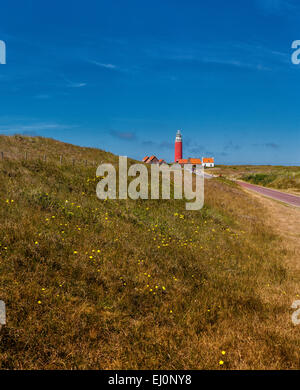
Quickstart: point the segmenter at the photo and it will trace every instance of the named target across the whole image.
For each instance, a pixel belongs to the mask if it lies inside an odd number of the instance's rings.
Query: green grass
[[[300,192],[300,167],[268,166],[246,166],[242,165],[240,166],[218,166],[209,170],[212,173],[230,178],[240,179],[251,183],[277,189],[288,190],[292,190],[296,192]]]
[[[7,157],[0,165],[0,298],[7,304],[7,326],[0,332],[0,369],[236,369],[299,368],[299,330],[294,327],[291,320],[291,303],[296,297],[300,274],[292,273],[284,266],[284,258],[289,254],[282,249],[279,238],[264,225],[264,209],[240,189],[219,180],[207,180],[205,191],[205,206],[200,212],[185,211],[185,200],[156,201],[148,200],[100,201],[96,196],[96,166],[84,165],[83,160],[117,162],[118,157],[95,149],[84,149],[49,139],[20,137],[0,137],[0,147],[7,152]],[[46,151],[49,159],[45,162],[38,158]],[[59,164],[59,154],[64,154],[64,164]],[[30,159],[23,160],[24,150],[28,151]],[[74,157],[78,162],[73,166],[71,162]]]
[[[258,173],[260,174],[244,175],[241,178],[242,180],[250,182],[254,184],[265,186],[267,186],[274,182],[277,177],[277,175],[273,174],[268,174]]]

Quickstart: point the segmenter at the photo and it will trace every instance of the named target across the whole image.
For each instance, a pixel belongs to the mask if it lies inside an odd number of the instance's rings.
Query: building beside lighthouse
[[[176,135],[175,142],[175,155],[174,162],[179,163],[182,167],[186,164],[201,165],[204,167],[214,167],[214,158],[212,157],[208,158],[204,157],[202,157],[202,161],[200,158],[191,158],[183,159],[182,156],[183,156],[182,149],[182,144],[183,144],[181,131],[179,130],[178,130]]]
[[[202,161],[202,166],[205,167],[214,167],[214,158],[204,158],[203,156]]]
[[[180,164],[183,168],[185,164],[192,164],[194,169],[198,165],[200,165],[204,167],[213,167],[215,166],[215,162],[213,157],[202,157],[202,161],[200,158],[191,158],[183,159],[183,142],[182,135],[180,130],[178,130],[176,134],[175,143],[174,158],[174,162]],[[166,162],[162,159],[158,159],[156,156],[152,155],[151,157],[147,156],[142,160],[144,163],[149,164],[158,164],[160,165],[165,163]]]

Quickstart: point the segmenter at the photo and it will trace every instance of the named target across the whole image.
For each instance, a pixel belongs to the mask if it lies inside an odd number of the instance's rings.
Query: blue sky
[[[166,0],[162,1],[118,0],[104,1],[80,0],[42,2],[37,0],[2,2],[0,13],[0,39],[7,43],[7,65],[0,65],[0,134],[41,135],[84,146],[91,146],[139,159],[150,153],[172,162],[176,130],[182,128],[184,157],[214,156],[217,163],[244,164],[300,164],[300,90],[300,65],[291,64],[292,42],[300,38],[300,4],[298,0],[228,0],[186,1]]]

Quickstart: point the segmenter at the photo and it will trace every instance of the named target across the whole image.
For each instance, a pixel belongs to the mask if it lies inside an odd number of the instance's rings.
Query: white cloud
[[[63,124],[47,122],[41,122],[39,123],[35,123],[23,125],[19,125],[15,123],[13,124],[1,125],[0,128],[0,133],[5,134],[12,134],[19,133],[17,134],[31,132],[37,133],[41,131],[50,130],[62,130],[71,129],[77,126],[71,125]]]
[[[221,46],[219,43],[200,45],[188,48],[167,46],[146,53],[156,60],[178,61],[179,63],[204,64],[214,64],[234,67],[236,68],[247,69],[257,71],[270,71],[274,69],[279,69],[286,68],[290,61],[290,57],[289,53],[269,48],[256,42],[251,43],[239,42],[224,42]]]
[[[81,82],[69,82],[68,87],[75,88],[80,88],[85,86],[88,84]]]
[[[202,61],[206,63],[213,63],[222,65],[226,65],[241,68],[251,69],[265,71],[271,70],[271,68],[269,68],[259,63],[257,64],[253,64],[237,60],[231,60],[213,59],[203,59]]]
[[[117,69],[117,66],[113,64],[107,63],[102,63],[95,61],[89,61],[93,64],[97,66],[102,67],[108,69]]]
[[[60,77],[66,82],[67,86],[67,87],[72,88],[81,88],[86,86],[87,84],[84,82],[75,82],[71,80],[70,80],[67,78],[62,74]]]

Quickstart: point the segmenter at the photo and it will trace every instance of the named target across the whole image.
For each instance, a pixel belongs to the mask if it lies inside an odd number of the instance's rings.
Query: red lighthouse
[[[176,135],[175,144],[175,162],[182,159],[182,138],[180,130],[178,130]]]

